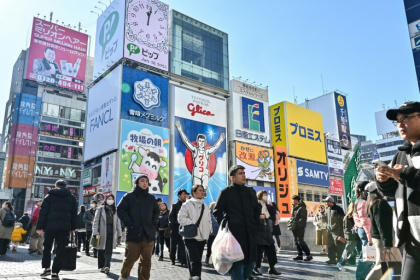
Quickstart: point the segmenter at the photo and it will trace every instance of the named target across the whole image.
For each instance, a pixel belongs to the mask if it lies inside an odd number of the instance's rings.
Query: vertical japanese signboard
[[[351,149],[352,147],[351,142],[349,122],[349,119],[347,106],[346,97],[336,92],[334,92],[335,103],[337,118],[338,129],[340,142],[343,149]]]
[[[273,146],[276,146],[287,147],[286,132],[286,121],[285,110],[286,102],[281,102],[274,105],[270,106],[271,128],[271,137]]]
[[[343,184],[343,180],[339,179],[330,179],[330,194],[339,195],[343,195],[344,193]]]
[[[339,141],[332,140],[330,139],[326,139],[327,145],[327,151],[328,163],[329,171],[330,175],[340,176],[344,176],[343,165],[343,158],[342,153],[341,146]]]
[[[34,18],[33,22],[31,42],[26,74],[27,79],[81,92],[84,92],[84,84],[85,76],[88,39],[88,35],[38,18]]]
[[[276,184],[275,184],[277,199],[277,205],[280,212],[281,217],[290,218],[292,210],[290,190],[289,186],[288,165],[288,160],[287,149],[284,147],[276,146],[274,147],[275,155],[275,164]]]

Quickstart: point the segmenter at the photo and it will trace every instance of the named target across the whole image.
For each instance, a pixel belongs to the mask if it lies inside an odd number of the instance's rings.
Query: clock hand
[[[148,12],[146,13],[148,17],[147,24],[148,25],[149,25],[150,17],[152,13],[152,7],[150,7]]]

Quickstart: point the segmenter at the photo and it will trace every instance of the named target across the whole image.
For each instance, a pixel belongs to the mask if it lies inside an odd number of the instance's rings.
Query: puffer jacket
[[[355,213],[353,215],[354,223],[354,227],[355,229],[359,228],[363,228],[368,238],[368,242],[372,244],[372,239],[370,231],[371,229],[371,221],[367,213],[367,207],[368,205],[366,200],[358,199],[356,202],[355,206],[357,210],[353,212]]]
[[[21,223],[17,223],[21,226],[17,227],[15,226],[10,239],[13,242],[21,242],[22,240],[22,235],[26,234],[27,232],[28,231],[24,230]]]
[[[195,239],[199,241],[208,240],[209,236],[212,231],[212,223],[209,209],[204,203],[202,199],[191,198],[182,205],[180,210],[178,214],[178,221],[180,226],[184,226],[193,224],[197,223],[203,207],[204,207],[204,212],[197,231],[197,236],[192,238],[182,237],[185,239]]]
[[[56,189],[49,191],[42,204],[39,214],[38,221],[36,227],[37,230],[52,231],[68,231],[76,229],[77,221],[77,210],[78,206],[75,198],[68,189],[64,188]]]
[[[96,211],[96,209],[91,208],[87,210],[86,210],[83,217],[83,220],[85,224],[86,231],[92,231],[92,226],[94,219]]]
[[[301,202],[297,205],[293,205],[293,209],[292,214],[290,219],[294,219],[295,221],[295,230],[298,229],[306,228],[307,216],[308,216],[307,212],[306,205],[303,201],[299,201]]]

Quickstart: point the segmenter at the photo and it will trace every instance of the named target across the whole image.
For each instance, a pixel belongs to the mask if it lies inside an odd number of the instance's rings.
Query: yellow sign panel
[[[272,145],[275,146],[287,147],[286,130],[286,121],[285,110],[286,102],[281,102],[274,105],[270,106],[270,111],[271,133]]]
[[[285,101],[286,110],[288,151],[290,156],[292,156],[315,161],[319,162],[326,163],[326,154],[323,129],[322,115],[319,113]]]

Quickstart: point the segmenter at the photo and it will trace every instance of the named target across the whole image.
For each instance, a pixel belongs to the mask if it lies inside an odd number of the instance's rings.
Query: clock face
[[[158,47],[158,45],[167,41],[167,22],[168,16],[167,7],[168,6],[158,1],[134,0],[128,4],[127,15],[127,25],[130,36],[135,38],[140,42],[152,47]]]

